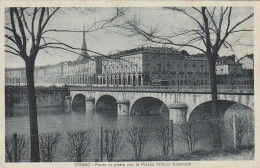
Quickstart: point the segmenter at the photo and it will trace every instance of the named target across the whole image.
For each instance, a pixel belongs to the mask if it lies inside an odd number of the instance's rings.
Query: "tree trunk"
[[[216,59],[214,59],[218,56],[215,54],[216,55],[211,55],[209,58],[209,64],[210,76],[211,86],[212,104],[212,109],[211,114],[213,121],[212,125],[213,127],[213,146],[216,148],[221,148],[222,146],[221,136],[219,118],[220,118],[219,113],[218,101],[217,84],[216,66]]]
[[[34,81],[34,59],[33,61],[30,57],[26,62],[26,69],[27,85],[27,89],[29,108],[30,127],[30,132],[31,150],[31,162],[38,162],[40,161],[39,150],[39,143],[38,130],[37,111],[36,99]]]

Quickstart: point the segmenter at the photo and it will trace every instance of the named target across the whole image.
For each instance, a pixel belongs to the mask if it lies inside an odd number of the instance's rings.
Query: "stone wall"
[[[69,95],[68,88],[66,87],[36,87],[36,89],[37,107],[46,107],[63,106],[64,104],[64,100],[65,96]],[[26,87],[5,87],[5,100],[6,108],[17,107],[28,107],[28,102],[27,91]]]

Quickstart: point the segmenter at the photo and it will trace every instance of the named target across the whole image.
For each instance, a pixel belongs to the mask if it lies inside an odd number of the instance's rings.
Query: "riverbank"
[[[193,153],[185,155],[176,155],[168,159],[164,159],[160,156],[156,157],[149,157],[141,161],[189,161],[210,160],[229,160],[233,161],[238,160],[253,160],[254,158],[254,146],[244,146],[246,147],[242,147],[239,149],[228,148],[226,149],[215,149],[210,151],[206,151],[202,150],[194,151]],[[133,161],[135,160],[130,160]]]

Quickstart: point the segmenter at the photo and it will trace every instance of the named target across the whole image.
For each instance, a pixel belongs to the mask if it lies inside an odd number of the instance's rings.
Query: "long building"
[[[96,56],[92,57],[88,55],[87,50],[85,39],[85,33],[83,33],[82,51],[76,61],[72,62],[71,61],[63,62],[54,65],[50,65],[35,67],[34,77],[35,83],[48,84],[93,84],[97,83],[97,75],[102,73],[102,61],[100,57]],[[14,84],[18,85],[21,84],[26,83],[26,77],[25,68],[5,68],[5,82],[7,85]]]
[[[164,47],[142,47],[124,51],[105,57],[97,56],[89,56],[86,50],[87,46],[85,40],[85,34],[83,32],[82,51],[77,60],[73,62],[68,61],[53,65],[48,65],[35,68],[35,83],[48,84],[84,84],[117,85],[184,85],[210,85],[210,77],[207,58],[204,54],[189,55],[185,50],[180,52],[172,48]],[[254,81],[253,69],[243,67],[243,63],[236,61],[234,56],[227,56],[225,57],[219,57],[216,64],[217,79],[219,84],[238,85],[253,85]],[[5,68],[5,85],[26,83],[25,72],[25,68]],[[250,59],[254,57],[251,55]]]
[[[191,55],[185,56],[180,53],[172,48],[158,47],[143,47],[125,51],[111,56],[113,59],[102,60],[102,74],[98,76],[99,80],[99,84],[126,85],[152,85],[155,80],[167,81],[168,85],[177,85],[178,83],[182,85],[201,84],[209,84],[209,76],[208,63],[206,57],[202,55]]]

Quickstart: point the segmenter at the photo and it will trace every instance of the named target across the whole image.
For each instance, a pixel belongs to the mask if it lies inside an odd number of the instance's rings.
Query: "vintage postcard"
[[[259,139],[258,135],[259,123],[259,107],[257,103],[259,90],[259,38],[260,1],[108,1],[33,1],[0,1],[1,71],[1,144],[0,167],[171,167],[259,167]]]

